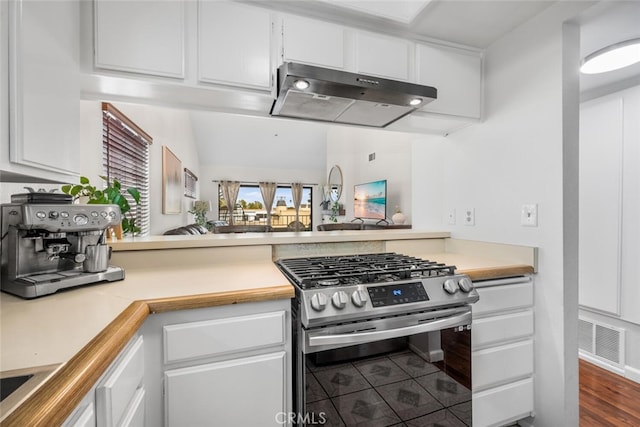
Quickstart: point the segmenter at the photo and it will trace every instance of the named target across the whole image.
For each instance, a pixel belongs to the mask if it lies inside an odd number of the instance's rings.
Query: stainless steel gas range
[[[471,389],[471,304],[480,299],[468,275],[456,274],[456,267],[396,253],[367,254],[279,259],[275,263],[296,288],[296,294],[292,307],[294,351],[294,409],[291,421],[298,425],[348,426],[352,425],[383,426],[404,423],[413,426],[445,425],[450,426],[472,426]]]

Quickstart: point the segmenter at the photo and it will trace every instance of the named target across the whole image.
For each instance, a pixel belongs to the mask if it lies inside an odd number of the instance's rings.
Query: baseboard
[[[621,376],[632,381],[640,384],[640,369],[635,368],[627,365],[622,368],[609,364],[601,359],[593,356],[590,354],[581,350],[580,349],[579,354],[580,358],[589,362],[601,368],[609,371],[613,373]]]
[[[640,369],[634,368],[627,365],[626,367],[625,365],[625,377],[630,380],[640,384]]]
[[[589,362],[597,366],[614,373],[621,376],[625,376],[625,372],[624,369],[606,362],[606,361],[591,354],[582,350],[579,350],[579,356],[580,358]]]

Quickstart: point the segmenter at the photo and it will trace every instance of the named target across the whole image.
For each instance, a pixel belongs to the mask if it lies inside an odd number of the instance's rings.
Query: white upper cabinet
[[[271,89],[271,55],[272,23],[271,14],[265,9],[224,1],[201,0],[198,4],[198,81],[203,82],[266,89]]]
[[[9,147],[3,137],[1,161],[1,170],[42,179],[69,180],[69,176],[77,173],[80,161],[79,154],[79,119],[80,109],[79,62],[79,1],[10,1],[9,5],[9,91],[8,102],[10,114],[9,120],[10,132]]]
[[[438,89],[437,99],[424,107],[421,111],[479,119],[481,115],[482,87],[482,60],[480,54],[459,49],[422,44],[418,44],[416,49],[417,83],[435,87]]]
[[[407,40],[371,33],[358,31],[356,32],[355,55],[355,72],[366,74],[397,80],[408,81],[413,77],[410,72],[412,56],[412,43]]]
[[[105,69],[184,79],[185,13],[184,1],[166,0],[121,1],[97,0],[95,4],[95,67]]]
[[[320,21],[286,15],[283,19],[283,35],[282,58],[284,62],[296,62],[337,69],[345,69],[345,31],[344,27]]]

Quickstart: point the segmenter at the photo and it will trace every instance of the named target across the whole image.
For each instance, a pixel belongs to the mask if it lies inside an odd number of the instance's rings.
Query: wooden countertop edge
[[[45,427],[60,425],[65,421],[142,325],[149,314],[169,311],[208,307],[240,303],[290,298],[294,297],[294,288],[290,284],[281,286],[178,297],[162,298],[134,301],[95,337],[43,384],[19,406],[2,421],[1,426],[6,427],[40,426]]]
[[[506,267],[498,267],[478,268],[461,270],[461,272],[468,275],[473,280],[496,279],[517,276],[527,274],[534,274],[534,268],[529,265],[513,265]]]
[[[39,426],[46,427],[62,424],[93,386],[144,321],[149,313],[148,305],[142,301],[137,301],[132,303],[106,327],[18,407],[2,422],[2,426]]]
[[[295,293],[293,286],[289,284],[277,286],[245,290],[177,297],[161,298],[146,301],[148,305],[150,313],[159,313],[163,312],[227,305],[242,303],[263,301],[281,299],[289,299],[294,297]]]

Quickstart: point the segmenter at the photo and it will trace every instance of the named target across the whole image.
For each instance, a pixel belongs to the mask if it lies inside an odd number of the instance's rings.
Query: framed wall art
[[[183,170],[181,162],[173,152],[168,147],[163,145],[162,150],[162,189],[163,203],[162,214],[180,214],[182,211],[182,198],[184,193],[183,180]]]

